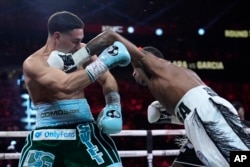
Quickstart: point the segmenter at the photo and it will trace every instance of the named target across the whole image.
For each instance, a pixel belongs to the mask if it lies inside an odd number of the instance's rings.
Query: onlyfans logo
[[[74,129],[45,129],[43,130],[34,130],[33,140],[75,140],[76,138],[76,130]]]

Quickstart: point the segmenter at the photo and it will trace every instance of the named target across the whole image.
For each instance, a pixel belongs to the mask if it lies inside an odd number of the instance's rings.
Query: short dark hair
[[[152,46],[145,46],[147,47],[143,47],[143,50],[151,53],[157,57],[159,58],[163,58],[164,60],[164,57],[161,51],[158,49]]]
[[[57,31],[63,33],[70,31],[77,28],[84,28],[84,24],[82,20],[79,17],[72,13],[67,11],[60,11],[62,12],[57,12],[53,14],[49,17],[47,25],[48,27],[48,31],[51,35],[52,34]]]

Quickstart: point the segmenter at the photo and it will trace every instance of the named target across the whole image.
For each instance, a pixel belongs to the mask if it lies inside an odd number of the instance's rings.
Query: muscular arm
[[[92,83],[87,74],[85,70],[80,70],[73,73],[67,74],[64,72],[60,70],[55,68],[49,67],[47,63],[39,60],[40,59],[34,58],[29,58],[23,62],[23,70],[26,77],[27,85],[28,87],[29,85],[29,80],[33,80],[39,83],[45,87],[46,87],[55,91],[62,92],[66,94],[69,94],[81,89],[87,86]]]
[[[132,63],[136,65],[136,66],[140,64],[137,63],[144,57],[144,53],[138,49],[136,45],[131,42],[119,34],[111,30],[107,30],[105,31],[94,38],[87,43],[86,46],[90,51],[90,52],[91,55],[95,54],[99,54],[102,50],[114,43],[112,42],[118,41],[122,42],[126,47],[128,50],[130,54],[132,59]]]
[[[86,44],[86,47],[89,48],[91,56],[94,52],[94,54],[98,54],[100,52],[105,48],[112,44],[113,44],[114,41],[119,41],[123,43],[125,45],[129,52],[131,56],[131,61],[132,65],[139,70],[141,74],[145,81],[148,82],[149,78],[150,75],[146,72],[149,72],[147,67],[144,66],[147,64],[151,64],[151,62],[146,59],[145,58],[145,53],[143,52],[134,44],[119,34],[115,32],[110,30],[107,30],[105,31],[94,38]]]
[[[97,82],[102,86],[103,94],[105,95],[110,92],[113,91],[119,92],[118,91],[118,87],[117,82],[113,75],[109,72],[111,71],[108,71],[106,72],[101,76],[97,79]],[[97,58],[96,54],[95,56],[92,56],[91,60],[92,58],[92,62],[93,61],[97,59]]]
[[[100,85],[102,86],[103,94],[105,95],[110,92],[113,91],[119,92],[118,91],[118,86],[116,81],[113,75],[108,71],[104,74],[97,80]]]

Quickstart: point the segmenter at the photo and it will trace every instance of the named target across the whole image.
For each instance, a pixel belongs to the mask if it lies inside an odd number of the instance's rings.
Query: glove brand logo
[[[60,53],[59,55],[62,59],[64,63],[64,68],[63,70],[67,73],[69,73],[75,71],[77,68],[74,61],[72,57],[72,54],[68,53],[70,54],[61,55]]]
[[[107,51],[110,55],[115,56],[118,54],[118,47],[114,45],[113,45],[109,47]]]
[[[120,113],[115,110],[110,110],[105,114],[109,117],[114,118],[120,118],[121,117]]]

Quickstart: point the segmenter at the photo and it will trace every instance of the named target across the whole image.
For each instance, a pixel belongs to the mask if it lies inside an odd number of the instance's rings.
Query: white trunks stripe
[[[74,129],[45,129],[41,130],[34,130],[33,135],[33,141],[46,140],[76,140],[76,130]]]

